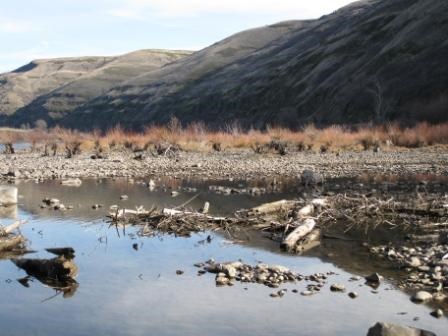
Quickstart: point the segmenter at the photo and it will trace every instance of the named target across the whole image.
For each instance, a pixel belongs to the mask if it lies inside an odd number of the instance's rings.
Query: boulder
[[[429,331],[414,328],[410,327],[392,324],[384,323],[378,323],[369,329],[367,336],[436,336],[435,334]]]

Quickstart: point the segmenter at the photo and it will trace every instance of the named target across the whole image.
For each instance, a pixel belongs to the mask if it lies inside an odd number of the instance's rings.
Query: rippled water
[[[395,289],[392,281],[383,283],[376,294],[361,282],[347,282],[353,274],[364,275],[374,270],[392,277],[398,276],[394,270],[364,255],[352,244],[330,241],[307,256],[291,256],[280,253],[277,245],[255,236],[247,243],[235,244],[227,237],[214,233],[196,234],[189,238],[162,236],[150,238],[137,236],[134,228],[116,231],[104,219],[111,204],[149,207],[153,204],[168,206],[182,204],[196,194],[181,192],[180,197],[172,198],[169,190],[152,192],[142,185],[119,181],[104,180],[100,183],[93,180],[84,182],[80,188],[61,187],[56,181],[39,184],[31,182],[17,184],[22,197],[16,214],[19,218],[28,220],[22,231],[29,241],[29,247],[37,252],[26,257],[33,258],[51,258],[44,248],[70,246],[76,250],[76,262],[79,268],[77,280],[79,287],[67,297],[35,279],[26,288],[16,280],[27,275],[8,260],[0,260],[0,317],[1,335],[235,335],[365,335],[369,327],[379,321],[393,322],[428,329],[440,335],[446,335],[447,319],[436,320],[429,315],[430,307],[411,303],[407,294]],[[232,287],[217,288],[211,273],[198,277],[194,263],[204,261],[210,258],[220,261],[242,260],[253,265],[259,261],[284,265],[303,274],[332,271],[337,273],[328,283],[345,283],[348,292],[354,290],[360,294],[354,301],[345,294],[331,293],[328,286],[319,294],[308,298],[292,293],[292,289],[305,290],[306,282],[281,286],[289,290],[283,298],[272,299],[269,295],[274,290],[257,284],[236,284]],[[190,181],[166,181],[167,186],[176,187],[180,184],[197,187],[202,192],[189,206],[199,208],[205,200],[210,201],[214,214],[228,214],[239,208],[254,206],[266,201],[297,196],[297,190],[293,188],[287,193],[255,197],[246,195],[224,196],[209,193],[207,184]],[[64,213],[40,208],[40,201],[45,197],[56,197],[75,208]],[[104,204],[104,208],[93,210],[91,204]],[[121,194],[127,194],[130,200],[120,201]],[[209,244],[205,238],[210,234],[213,238]],[[184,274],[176,276],[176,270],[183,270]],[[3,219],[3,224],[11,220]]]

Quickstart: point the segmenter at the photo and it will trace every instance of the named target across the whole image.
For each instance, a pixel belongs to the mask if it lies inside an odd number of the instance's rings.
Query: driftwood
[[[298,206],[298,201],[282,200],[280,201],[263,204],[257,207],[250,209],[249,213],[261,215],[264,215],[286,211],[290,210]]]
[[[0,225],[0,236],[6,236],[14,231],[19,228],[19,227],[25,223],[24,221],[16,221],[15,223],[11,224],[6,227],[2,228]]]
[[[22,235],[19,235],[15,236],[8,236],[0,237],[0,252],[9,251],[11,251],[17,249],[21,249],[24,243],[25,243],[25,239]]]
[[[295,250],[293,250],[297,253],[303,253],[312,249],[320,245],[321,241],[320,242],[321,236],[321,230],[319,229],[315,229],[312,231],[302,239],[295,244]]]
[[[78,187],[82,185],[82,181],[78,178],[74,178],[76,179],[69,179],[61,181],[61,185],[66,186],[74,187]]]
[[[314,219],[308,218],[298,224],[297,228],[292,231],[282,242],[281,244],[281,248],[288,251],[294,251],[298,241],[303,238],[307,235],[313,230],[316,225],[316,223]]]
[[[310,216],[314,214],[314,206],[313,204],[309,204],[299,210],[297,214],[299,218],[304,218]]]

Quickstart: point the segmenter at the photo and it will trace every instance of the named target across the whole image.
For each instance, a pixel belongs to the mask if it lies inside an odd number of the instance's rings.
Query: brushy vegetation
[[[88,133],[64,129],[57,127],[47,131],[39,130],[24,131],[11,129],[0,129],[0,143],[7,144],[22,142],[32,143],[33,147],[45,146],[45,152],[48,156],[58,151],[65,151],[69,157],[83,151],[94,151],[101,153],[113,150],[126,149],[136,151],[154,150],[160,152],[169,147],[186,151],[206,152],[211,151],[220,151],[228,149],[251,148],[257,153],[275,152],[284,155],[288,150],[295,151],[336,152],[348,150],[367,150],[398,147],[412,148],[448,144],[448,123],[433,125],[425,123],[405,128],[394,125],[348,127],[340,126],[333,126],[320,129],[310,124],[299,131],[269,127],[265,130],[254,130],[244,131],[236,126],[229,127],[221,131],[209,131],[204,125],[197,123],[182,127],[177,120],[173,119],[167,126],[152,126],[140,133],[129,132],[117,127],[105,132],[96,131]]]

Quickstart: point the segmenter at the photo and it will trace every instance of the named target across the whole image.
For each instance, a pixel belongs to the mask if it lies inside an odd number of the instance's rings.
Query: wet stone
[[[440,309],[438,309],[430,313],[430,315],[436,318],[442,318],[444,316],[444,312]]]
[[[330,288],[331,291],[336,292],[344,292],[345,290],[345,286],[342,284],[332,284]]]
[[[427,302],[432,301],[433,297],[431,293],[424,291],[420,291],[416,293],[411,297],[411,300],[416,303],[423,303]]]

